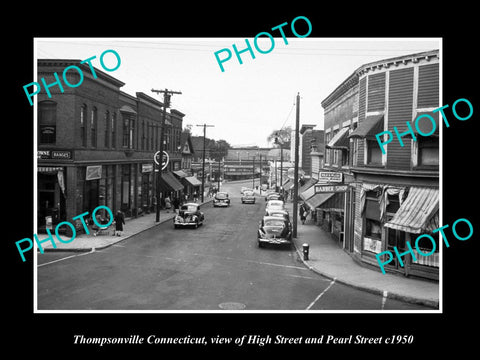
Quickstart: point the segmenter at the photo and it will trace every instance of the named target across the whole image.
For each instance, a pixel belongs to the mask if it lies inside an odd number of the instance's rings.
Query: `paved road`
[[[233,184],[224,186],[232,195],[232,206],[228,208],[213,208],[211,204],[204,205],[206,223],[198,229],[174,229],[171,222],[162,224],[103,250],[90,253],[46,253],[38,257],[38,309],[67,310],[228,310],[313,310],[330,309],[334,310],[427,309],[421,306],[399,302],[333,282],[308,270],[301,262],[293,249],[272,247],[258,249],[256,239],[256,229],[264,208],[264,197],[258,197],[256,204],[241,204],[239,191],[241,184]]]

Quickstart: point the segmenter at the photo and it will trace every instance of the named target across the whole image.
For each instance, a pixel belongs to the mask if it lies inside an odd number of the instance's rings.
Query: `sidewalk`
[[[410,278],[399,275],[386,273],[365,267],[355,261],[342,249],[338,245],[331,235],[315,224],[307,224],[303,225],[298,220],[297,235],[293,242],[300,258],[309,269],[326,277],[347,285],[391,298],[413,303],[420,304],[435,308],[439,308],[439,286],[438,282]],[[303,260],[303,243],[309,244],[309,260]],[[292,204],[287,202],[287,207],[291,213]]]
[[[41,244],[44,251],[89,251],[102,249],[124,240],[130,237],[167,221],[171,222],[175,214],[173,208],[170,210],[160,210],[160,221],[156,223],[156,214],[155,212],[134,218],[126,218],[123,232],[121,236],[112,236],[113,232],[114,226],[110,226],[107,230],[102,232],[95,237],[91,230],[89,235],[84,233],[76,235],[75,239],[68,243],[62,243],[55,238],[54,228],[51,232],[55,240],[56,248],[54,248],[51,240]],[[47,239],[48,234],[37,234],[39,240]],[[210,198],[206,198],[204,202],[198,204],[203,205],[214,200]],[[64,238],[68,240],[68,237]]]

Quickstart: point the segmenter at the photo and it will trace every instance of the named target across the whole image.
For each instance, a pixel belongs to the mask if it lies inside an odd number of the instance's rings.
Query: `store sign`
[[[331,193],[346,192],[348,189],[348,185],[320,185],[316,184],[314,185],[315,189],[315,194],[324,193]]]
[[[321,182],[331,182],[342,183],[343,181],[343,173],[339,172],[319,172],[319,175],[318,180]]]
[[[86,169],[86,180],[92,180],[101,179],[102,173],[102,166],[100,165],[96,166],[87,166]]]
[[[154,171],[153,170],[153,164],[142,164],[142,173],[146,173]]]
[[[72,155],[72,151],[68,150],[38,150],[37,153],[37,159],[39,159],[46,160],[44,159],[53,160],[70,160],[73,158]]]

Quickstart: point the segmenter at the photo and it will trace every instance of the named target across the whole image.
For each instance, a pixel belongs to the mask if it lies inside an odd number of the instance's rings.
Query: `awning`
[[[178,171],[173,171],[174,174],[180,178],[184,178],[188,176],[187,175],[184,171],[180,170],[176,170]]]
[[[162,173],[160,180],[162,180],[159,182],[163,183],[163,187],[161,183],[160,187],[162,191],[176,191],[183,190],[184,186],[177,180],[171,172],[164,172],[166,173]]]
[[[384,114],[378,114],[376,115],[371,115],[366,117],[364,121],[360,123],[356,129],[347,137],[351,138],[353,137],[366,138],[373,138],[374,140],[376,134],[384,131],[383,127],[384,127]]]
[[[288,179],[283,185],[283,187],[285,190],[289,190],[293,188],[294,186],[294,181],[293,179]]]
[[[192,177],[185,177],[185,180],[189,182],[191,185],[195,187],[200,186],[202,185],[201,181],[200,181],[194,176],[190,176]]]
[[[348,134],[349,128],[347,127],[343,127],[345,128],[340,129],[336,135],[326,144],[326,148],[339,149],[349,149],[349,143]]]
[[[391,220],[383,226],[406,232],[418,234],[424,232],[431,232],[432,218],[438,213],[439,205],[439,191],[437,188],[411,187],[407,197]],[[435,223],[435,219],[433,219],[433,223]]]
[[[315,195],[315,188],[313,185],[305,191],[300,193],[300,198],[305,201],[309,199],[313,196]]]
[[[310,178],[305,182],[303,186],[300,187],[298,192],[301,194],[306,191],[310,188],[313,188],[313,185],[317,183],[318,181],[318,180],[314,178]]]
[[[321,205],[329,199],[335,195],[335,193],[320,193],[315,195],[309,199],[305,201],[310,208],[314,209]]]

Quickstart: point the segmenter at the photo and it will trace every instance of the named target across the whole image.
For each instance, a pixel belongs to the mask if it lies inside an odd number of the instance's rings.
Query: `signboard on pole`
[[[342,183],[343,181],[343,173],[341,172],[319,172],[319,176],[318,178],[319,182],[324,182],[331,183],[329,182]]]
[[[348,185],[324,185],[316,184],[314,185],[315,189],[315,194],[324,193],[335,193],[344,192],[348,191]]]
[[[163,150],[162,165],[161,169],[164,170],[167,166],[169,162],[169,156],[167,152]],[[160,151],[157,151],[154,155],[154,160],[157,165],[159,165]]]

